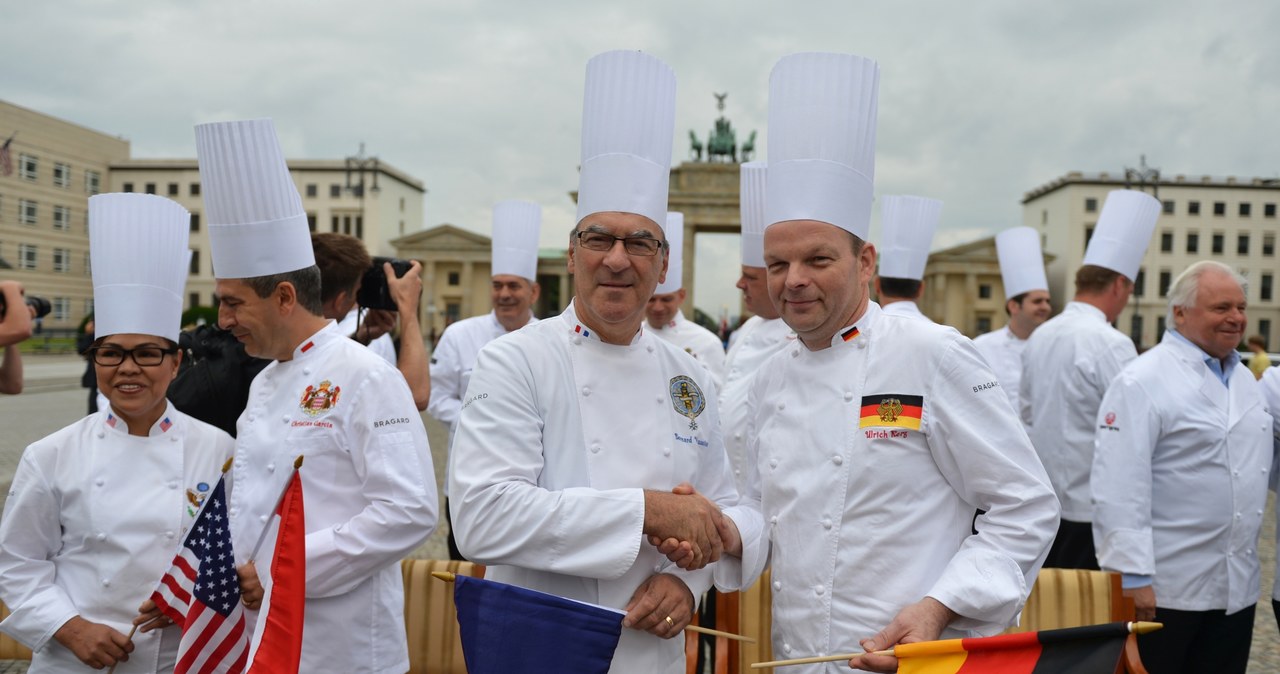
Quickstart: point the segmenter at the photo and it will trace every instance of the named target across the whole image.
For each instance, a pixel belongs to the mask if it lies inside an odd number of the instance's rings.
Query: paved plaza
[[[87,391],[79,387],[79,379],[84,367],[83,361],[73,356],[24,357],[27,392],[19,396],[0,396],[0,506],[7,495],[9,485],[24,446],[82,417],[87,410]],[[1255,635],[1249,670],[1250,674],[1280,674],[1280,636],[1269,600],[1272,587],[1275,562],[1275,527],[1274,508],[1268,507],[1259,548],[1263,577],[1263,597],[1259,604],[1255,625]],[[424,413],[423,417],[431,444],[443,506],[443,473],[447,444],[447,429]],[[413,554],[418,557],[431,558],[447,558],[444,522],[430,539]],[[25,663],[0,661],[0,674],[19,674],[26,671]]]

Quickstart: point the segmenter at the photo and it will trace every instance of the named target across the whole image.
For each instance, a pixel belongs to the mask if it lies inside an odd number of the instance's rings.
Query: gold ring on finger
[[[670,626],[674,627],[674,622],[671,616],[669,614],[665,619],[666,623]]]

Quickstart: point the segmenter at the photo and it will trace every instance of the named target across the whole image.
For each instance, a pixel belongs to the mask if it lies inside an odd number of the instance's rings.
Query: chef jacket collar
[[[1242,361],[1238,351],[1232,350],[1225,359],[1225,363],[1207,352],[1173,328],[1168,328],[1163,341],[1186,352],[1190,357],[1199,358],[1221,383],[1229,388],[1229,382],[1233,369]]]
[[[337,328],[337,322],[330,318],[321,330],[301,342],[294,350],[292,360],[299,360],[315,353],[326,343],[338,338],[346,338]]]
[[[561,317],[570,332],[576,337],[582,338],[603,343],[594,329],[590,329],[587,325],[578,318],[575,305],[575,300],[571,300]],[[629,345],[634,345],[640,340],[644,333],[643,329],[638,328]]]
[[[174,430],[177,419],[176,409],[170,401],[166,400],[166,408],[164,413],[149,429],[148,437],[154,437],[164,435]],[[115,415],[109,404],[99,412],[103,427],[108,432],[115,432],[125,435],[129,434],[127,422]]]
[[[866,340],[881,312],[881,307],[875,302],[869,301],[866,310],[853,324],[846,326],[840,330],[832,337],[831,346],[835,347],[843,345],[856,345],[860,348],[865,348]]]

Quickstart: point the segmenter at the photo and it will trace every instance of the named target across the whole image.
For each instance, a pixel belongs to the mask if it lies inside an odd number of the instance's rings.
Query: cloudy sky
[[[354,154],[362,140],[369,152],[421,179],[427,187],[425,227],[447,222],[488,233],[491,203],[508,197],[535,200],[544,206],[543,245],[560,245],[572,223],[584,65],[594,53],[616,48],[640,48],[669,62],[679,78],[675,158],[687,157],[689,128],[703,136],[717,114],[712,92],[729,92],[726,113],[742,136],[758,128],[762,160],[766,143],[767,77],[774,61],[801,50],[844,51],[875,58],[881,67],[876,194],[923,194],[946,202],[934,249],[969,240],[1021,223],[1021,194],[1070,170],[1120,171],[1143,155],[1165,173],[1280,177],[1280,4],[1272,0],[1208,3],[1201,0],[1044,2],[1032,0],[926,1],[801,0],[796,2],[523,0],[215,1],[48,0],[6,3],[0,47],[0,98],[131,140],[134,157],[193,157],[195,123],[262,116],[274,117],[289,157],[336,158]],[[698,305],[712,314],[735,302],[737,237],[700,238]]]

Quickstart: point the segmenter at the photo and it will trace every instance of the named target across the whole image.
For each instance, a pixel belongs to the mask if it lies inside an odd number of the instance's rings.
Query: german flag
[[[920,427],[923,402],[923,395],[879,394],[863,397],[860,412],[859,428],[870,427],[893,427],[904,428],[918,431]]]
[[[984,638],[956,639],[897,645],[892,652],[899,660],[898,674],[1110,674],[1116,670],[1130,629],[1129,623],[1117,622],[1109,624],[1003,635]],[[1134,631],[1143,631],[1140,624]]]

